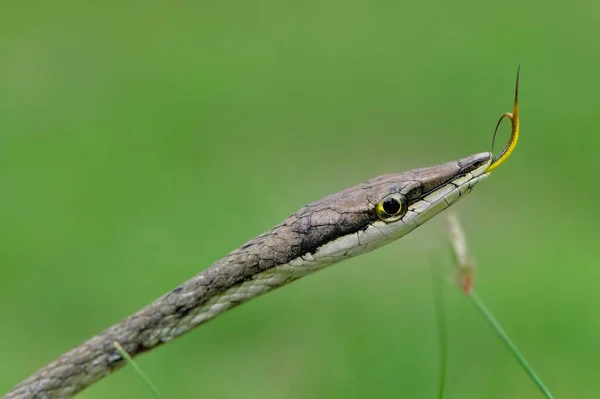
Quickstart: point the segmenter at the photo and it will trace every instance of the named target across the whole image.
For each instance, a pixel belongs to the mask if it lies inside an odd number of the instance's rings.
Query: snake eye
[[[377,215],[382,221],[387,222],[391,222],[399,220],[405,213],[407,208],[406,203],[405,197],[400,194],[391,194],[386,197],[382,200],[376,205],[375,210]]]

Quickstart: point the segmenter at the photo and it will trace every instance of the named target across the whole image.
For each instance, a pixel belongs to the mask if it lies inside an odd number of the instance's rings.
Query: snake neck
[[[301,246],[286,246],[277,233],[286,228],[285,223],[245,244],[194,277],[154,301],[149,305],[97,335],[65,354],[13,388],[3,399],[30,398],[65,398],[73,395],[124,365],[125,361],[115,346],[116,342],[132,357],[148,351],[185,333],[236,306],[297,279],[334,263],[337,259],[330,258],[317,260],[308,252],[296,257],[293,249],[299,250]],[[278,251],[275,244],[287,251]]]

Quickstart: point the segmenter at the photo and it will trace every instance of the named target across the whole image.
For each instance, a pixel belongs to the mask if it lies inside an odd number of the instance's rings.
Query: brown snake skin
[[[127,363],[114,347],[117,341],[132,357],[148,351],[185,333],[226,310],[266,292],[288,283],[302,276],[296,273],[277,274],[296,258],[301,266],[305,259],[311,259],[319,248],[337,238],[353,234],[358,236],[378,219],[373,207],[390,193],[402,193],[411,206],[421,201],[427,194],[453,184],[452,181],[490,162],[491,153],[483,153],[437,166],[378,177],[303,207],[286,220],[269,231],[246,243],[194,277],[157,299],[146,307],[66,353],[19,384],[6,394],[5,399],[46,398],[68,398]],[[349,251],[339,258],[329,258],[306,270],[305,274],[341,260],[376,248],[379,244],[353,253]],[[420,225],[416,223],[407,232]],[[450,205],[454,200],[446,201]]]

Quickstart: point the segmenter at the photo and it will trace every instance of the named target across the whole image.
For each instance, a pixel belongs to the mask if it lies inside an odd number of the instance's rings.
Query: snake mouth
[[[423,196],[417,201],[409,206],[409,210],[403,219],[404,224],[409,224],[413,223],[413,228],[422,224],[453,204],[466,195],[471,192],[472,188],[480,181],[488,177],[489,173],[486,173],[492,161],[492,155],[489,151],[469,156],[458,161],[460,170],[455,177]]]

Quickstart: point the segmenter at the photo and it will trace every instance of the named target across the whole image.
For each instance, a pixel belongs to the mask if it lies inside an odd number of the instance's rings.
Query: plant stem
[[[153,384],[149,377],[146,375],[132,358],[123,348],[116,340],[113,344],[122,357],[127,360],[138,374],[144,381],[147,385],[153,392],[155,396],[161,399],[163,398],[157,387]]]
[[[503,341],[514,356],[545,396],[548,399],[553,399],[553,397],[549,390],[544,384],[526,360],[523,355],[509,337],[498,322],[484,304],[474,292],[467,296],[471,299],[471,301],[487,321],[497,334]]]
[[[438,396],[438,399],[443,399],[444,394],[447,370],[447,335],[443,291],[443,285],[441,276],[436,272],[435,268],[431,265],[432,282],[436,315],[436,320],[438,335],[440,354],[440,370]]]

